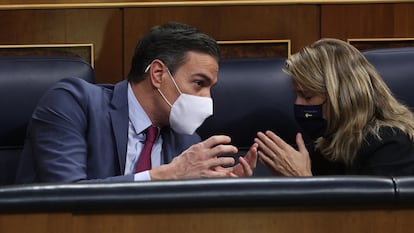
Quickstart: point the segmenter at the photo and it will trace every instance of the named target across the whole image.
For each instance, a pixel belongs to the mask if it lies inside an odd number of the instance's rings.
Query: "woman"
[[[259,159],[277,175],[294,176],[308,176],[324,174],[390,175],[414,175],[414,117],[411,111],[405,106],[398,102],[375,69],[358,50],[346,42],[335,39],[321,39],[290,57],[284,70],[292,79],[293,88],[297,95],[295,105],[295,116],[304,133],[313,139],[311,148],[306,147],[301,133],[296,134],[297,149],[293,148],[271,131],[259,132],[255,140],[259,145]],[[328,165],[324,167],[321,163]]]

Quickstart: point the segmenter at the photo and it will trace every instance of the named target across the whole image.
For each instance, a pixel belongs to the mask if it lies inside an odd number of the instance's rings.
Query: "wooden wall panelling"
[[[136,43],[141,36],[152,26],[170,21],[176,21],[189,24],[199,28],[211,35],[216,39],[221,41],[236,40],[291,40],[292,48],[292,52],[298,51],[302,47],[318,39],[320,35],[320,9],[318,5],[279,5],[261,6],[213,6],[179,7],[125,8],[124,17],[124,34],[125,42],[124,46],[125,62],[125,74],[129,71],[130,63]]]
[[[414,37],[414,3],[394,3],[390,4],[334,4],[321,4],[321,37],[332,37],[346,40],[349,38],[395,38]]]
[[[350,38],[346,40],[352,45],[358,49],[362,51],[374,49],[384,48],[388,48],[409,47],[414,47],[414,38]]]
[[[94,44],[65,44],[48,44],[40,45],[42,44],[28,45],[0,45],[0,56],[29,56],[33,55],[48,56],[72,56],[81,58],[90,64],[94,67]]]
[[[289,57],[291,53],[291,47],[290,40],[244,40],[240,41],[217,41],[220,46],[221,58],[227,58],[252,57]]]
[[[0,44],[54,44],[77,43],[93,43],[95,50],[95,65],[96,79],[98,83],[116,82],[123,78],[123,65],[122,46],[123,42],[122,33],[122,11],[118,9],[59,9],[55,10],[0,10]]]
[[[119,210],[108,213],[97,212],[93,213],[74,213],[0,214],[0,232],[23,232],[40,233],[47,232],[70,233],[134,233],[138,232],[155,233],[161,232],[176,233],[188,232],[201,233],[224,232],[233,233],[249,233],[253,232],[268,233],[329,233],[333,232],[338,233],[360,232],[369,233],[401,233],[410,232],[414,226],[412,219],[414,215],[413,209],[353,209],[349,208],[341,209],[287,208],[273,208],[261,209],[257,208],[219,209],[206,210],[202,209],[192,210],[173,210],[142,212],[123,212]]]

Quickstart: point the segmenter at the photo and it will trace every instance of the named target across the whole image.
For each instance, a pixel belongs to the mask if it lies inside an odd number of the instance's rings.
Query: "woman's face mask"
[[[303,132],[313,140],[317,138],[322,136],[327,126],[327,121],[323,117],[323,111],[322,104],[318,105],[304,105],[294,104],[294,111],[296,120],[300,127],[302,128]]]
[[[176,101],[172,104],[168,101],[164,94],[158,88],[158,91],[166,102],[171,108],[169,119],[170,125],[172,129],[178,133],[190,135],[194,133],[199,126],[203,123],[205,119],[213,114],[213,100],[209,97],[204,97],[186,94],[181,92],[172,75],[169,70],[167,70],[169,75],[173,82],[176,88],[180,95]]]

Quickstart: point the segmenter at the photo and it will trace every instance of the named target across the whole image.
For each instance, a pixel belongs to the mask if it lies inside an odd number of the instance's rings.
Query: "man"
[[[200,178],[207,177],[226,177],[251,176],[257,160],[257,144],[253,144],[245,158],[240,158],[238,164],[234,166],[234,159],[225,155],[237,153],[237,148],[229,144],[232,139],[223,135],[213,136],[202,142],[195,131],[212,112],[211,88],[217,81],[219,49],[214,39],[190,26],[177,23],[168,23],[151,29],[137,45],[128,79],[113,85],[94,85],[76,78],[64,79],[47,92],[32,115],[16,181],[18,183],[45,182],[97,182]]]

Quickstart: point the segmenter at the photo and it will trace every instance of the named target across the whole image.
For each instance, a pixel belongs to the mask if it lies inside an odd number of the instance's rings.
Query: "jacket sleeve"
[[[67,82],[63,81],[48,91],[40,101],[35,111],[32,116],[32,121],[27,136],[26,143],[31,145],[25,145],[25,151],[22,153],[28,153],[32,154],[34,171],[36,175],[36,180],[40,182],[101,182],[124,181],[133,181],[133,175],[106,177],[102,179],[90,179],[88,176],[88,144],[86,135],[88,128],[88,121],[87,116],[88,112],[87,101],[88,95],[81,93],[85,90],[76,86],[76,82]]]

